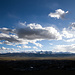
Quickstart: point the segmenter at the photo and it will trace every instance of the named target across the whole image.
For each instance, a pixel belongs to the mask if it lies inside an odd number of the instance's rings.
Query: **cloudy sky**
[[[7,53],[18,52],[35,51],[39,51],[44,50],[44,51],[61,52],[70,52],[75,53],[75,7],[75,0],[42,0],[0,0],[0,53]]]

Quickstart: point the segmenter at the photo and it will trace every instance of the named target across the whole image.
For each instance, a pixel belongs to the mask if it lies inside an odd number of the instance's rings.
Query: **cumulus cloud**
[[[65,13],[65,11],[61,9],[57,9],[56,11],[55,9],[55,13],[50,13],[48,16],[59,19],[65,19],[65,15],[69,13],[69,11],[66,11]]]
[[[21,48],[21,46],[16,46],[19,48]]]
[[[38,49],[35,45],[33,48],[34,49]]]
[[[2,50],[6,50],[6,48],[5,47],[1,47]]]
[[[3,40],[14,43],[17,42],[21,42],[25,40],[38,40],[36,39],[43,40],[41,39],[46,40],[44,39],[51,40],[55,40],[53,39],[58,40],[62,39],[61,35],[60,34],[55,28],[51,27],[43,27],[39,24],[31,23],[27,25],[26,25],[23,27],[22,27],[15,29],[1,28],[0,29],[0,33],[1,31],[0,36],[0,40]],[[20,23],[20,24],[24,25],[21,23]],[[10,32],[11,34],[9,34]],[[7,33],[8,33],[8,34],[7,35]],[[14,34],[12,34],[12,33],[13,33]]]
[[[21,38],[31,40],[38,39],[42,39],[53,40],[55,39],[58,40],[63,38],[61,37],[60,34],[55,28],[51,27],[43,27],[39,24],[31,23],[33,24],[28,24],[28,25],[22,28],[17,29],[16,32],[16,33],[20,39]]]
[[[7,33],[13,33],[14,31],[14,29],[6,28],[0,28],[0,32]]]
[[[34,44],[39,47],[42,47],[43,45],[39,43],[34,42],[33,44]]]
[[[74,42],[75,40],[75,22],[71,23],[71,25],[67,28],[63,28],[62,33],[62,37],[64,37],[64,41],[67,42]]]
[[[71,44],[73,45],[56,45],[54,49],[51,51],[58,52],[70,52],[75,53],[75,44]]]
[[[73,32],[74,31],[69,30],[66,28],[64,28],[62,32],[62,36],[66,38],[73,38],[75,35]]]
[[[0,41],[4,41],[2,42],[0,42],[0,44],[2,44],[12,45],[21,44],[28,44],[28,42],[26,40],[18,38],[18,36],[16,35],[10,34],[12,35],[4,33],[0,33]]]
[[[71,25],[67,28],[63,28],[62,33],[62,37],[65,37],[62,39],[66,42],[70,42],[68,43],[73,42],[75,42],[75,22],[71,23]],[[68,52],[75,53],[75,44],[70,44],[72,45],[56,45],[52,51],[57,52]]]
[[[12,28],[10,32],[9,30],[9,34],[7,30],[5,33],[4,29],[0,34],[0,44],[13,45],[14,46],[18,44],[28,44],[28,42],[23,39],[18,38],[18,36],[17,36],[15,32],[14,34],[14,30],[12,35],[12,32],[11,34]],[[2,27],[1,29],[3,29]],[[6,27],[5,29],[7,29]]]
[[[73,39],[63,40],[66,42],[74,42],[75,40],[75,38],[71,38]]]
[[[0,49],[0,53],[8,53],[19,52],[19,49],[13,48],[1,47]]]
[[[4,42],[0,42],[0,44],[12,45],[14,46],[13,43],[12,43],[8,41],[2,41]]]
[[[17,49],[11,48],[1,47],[0,50],[12,50],[13,51]]]
[[[37,41],[48,40],[61,40],[62,38],[61,34],[53,27],[43,27],[39,24],[31,23],[26,25],[26,21],[25,23],[19,23],[20,25],[20,27],[14,29],[4,28],[0,28],[0,44],[13,45],[17,47],[17,49],[22,48],[28,48],[39,49],[37,47],[43,48],[42,47],[44,46],[42,44],[37,42]],[[8,50],[11,48],[7,48],[4,47],[0,48],[0,50]],[[31,43],[35,45],[34,47],[28,46],[26,45],[29,43]],[[13,49],[12,49],[10,50],[15,50]],[[22,45],[24,46],[19,46]]]
[[[25,46],[27,45],[23,46],[23,48],[31,48],[31,46]]]
[[[14,36],[12,36],[4,33],[0,33],[0,40],[5,40],[13,43],[17,42],[21,42]]]
[[[68,28],[63,28],[63,30],[62,30],[62,35],[63,37],[71,39],[73,41],[75,37],[75,22],[71,23],[71,25]],[[73,40],[72,39],[73,39]]]

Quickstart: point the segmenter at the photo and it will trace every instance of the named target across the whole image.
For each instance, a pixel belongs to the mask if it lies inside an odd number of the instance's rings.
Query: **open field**
[[[70,57],[0,57],[0,60],[10,60],[8,61],[13,60],[13,61],[20,60],[75,60],[75,56],[73,57],[74,56]]]

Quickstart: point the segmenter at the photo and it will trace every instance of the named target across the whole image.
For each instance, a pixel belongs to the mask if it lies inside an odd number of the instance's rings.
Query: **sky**
[[[43,50],[42,51],[62,52],[68,52],[75,53],[75,7],[75,0],[0,0],[0,53],[5,53],[22,52],[26,52],[32,51],[34,52]]]

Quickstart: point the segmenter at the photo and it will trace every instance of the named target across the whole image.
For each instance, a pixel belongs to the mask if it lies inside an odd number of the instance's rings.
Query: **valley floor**
[[[18,57],[15,56],[11,57],[0,57],[0,60],[4,60],[11,61],[12,59],[12,61],[25,60],[75,60],[75,56],[69,57]]]

